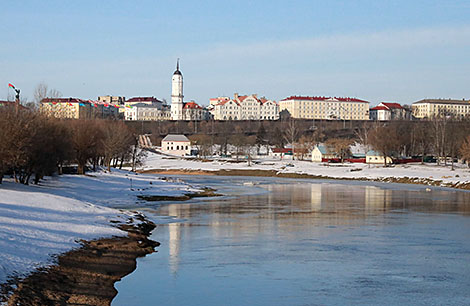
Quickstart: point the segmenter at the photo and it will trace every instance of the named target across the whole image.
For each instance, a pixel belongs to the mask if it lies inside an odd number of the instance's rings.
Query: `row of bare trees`
[[[284,147],[285,144],[290,144],[293,149],[295,158],[302,159],[319,143],[324,143],[328,151],[336,153],[341,160],[345,159],[350,153],[350,146],[356,142],[362,144],[368,149],[372,149],[382,154],[385,161],[403,156],[419,156],[424,163],[426,156],[435,156],[438,163],[451,163],[452,168],[454,159],[461,158],[470,162],[470,122],[449,116],[440,116],[427,121],[366,122],[360,125],[356,125],[352,132],[341,129],[326,128],[321,125],[311,127],[305,126],[305,122],[297,120],[289,120],[281,123],[282,131],[276,126],[272,127],[271,123],[259,123],[257,132],[253,134],[252,129],[247,134],[242,125],[233,124],[219,125],[216,133],[201,133],[191,136],[193,142],[199,150],[201,156],[205,157],[213,154],[214,145],[218,145],[221,154],[227,154],[228,145],[235,147],[237,155],[251,152],[251,148],[256,147],[259,154],[260,147],[267,146]],[[265,126],[271,127],[267,131]]]
[[[63,120],[47,117],[36,111],[21,108],[17,109],[10,107],[1,107],[0,112],[0,184],[5,173],[11,173],[17,182],[27,184],[32,180],[36,183],[46,175],[50,175],[57,171],[61,173],[64,165],[77,165],[78,174],[84,174],[88,164],[96,170],[96,166],[106,166],[110,171],[112,167],[122,167],[124,163],[129,162],[135,167],[142,157],[143,152],[138,149],[137,137],[123,122],[117,121],[91,120]]]
[[[359,141],[364,144],[379,152],[390,159],[402,156],[420,156],[422,162],[424,162],[426,156],[435,156],[438,164],[443,163],[445,166],[450,161],[452,168],[455,159],[460,158],[470,161],[470,150],[465,145],[470,139],[470,122],[465,120],[457,120],[448,116],[440,116],[428,121],[411,121],[380,123],[359,129],[357,133]]]

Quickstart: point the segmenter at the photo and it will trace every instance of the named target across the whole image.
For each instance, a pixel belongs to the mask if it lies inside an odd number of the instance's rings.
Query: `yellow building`
[[[96,101],[77,99],[79,98],[46,98],[40,101],[40,111],[46,114],[57,118],[78,119],[105,118],[118,118],[118,108],[113,105]]]
[[[292,118],[305,119],[321,119],[330,120],[334,119],[339,120],[369,120],[369,102],[354,98],[324,97],[292,96],[278,102],[280,112],[287,111]]]
[[[440,99],[425,99],[416,102],[412,104],[412,112],[414,117],[422,119],[443,116],[466,117],[470,115],[470,100],[462,100]]]

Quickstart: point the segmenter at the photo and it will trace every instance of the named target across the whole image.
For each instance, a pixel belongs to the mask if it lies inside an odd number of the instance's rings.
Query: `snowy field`
[[[434,164],[409,164],[395,165],[385,168],[381,165],[369,165],[361,163],[349,164],[351,163],[337,164],[317,163],[306,161],[291,160],[290,157],[282,160],[267,157],[263,158],[254,159],[255,162],[248,166],[247,162],[235,163],[225,160],[206,161],[204,162],[194,159],[185,159],[174,157],[173,158],[153,153],[150,152],[141,170],[160,169],[177,170],[200,170],[204,171],[231,170],[249,169],[250,170],[274,170],[280,173],[294,173],[305,174],[335,178],[371,179],[402,178],[406,177],[411,178],[424,179],[428,179],[436,181],[442,181],[442,185],[449,184],[461,184],[470,182],[470,169],[464,165],[459,164],[453,172],[449,166],[445,167]]]
[[[79,241],[115,236],[124,236],[128,234],[116,228],[113,224],[120,223],[129,223],[135,213],[127,211],[122,211],[116,208],[135,205],[138,195],[181,195],[188,192],[200,190],[177,180],[165,180],[148,175],[144,175],[115,170],[111,173],[99,172],[89,174],[85,176],[71,175],[65,175],[58,177],[48,178],[37,186],[26,186],[18,184],[7,178],[0,187],[0,283],[6,282],[8,276],[23,276],[37,268],[53,263],[53,256],[80,246]]]

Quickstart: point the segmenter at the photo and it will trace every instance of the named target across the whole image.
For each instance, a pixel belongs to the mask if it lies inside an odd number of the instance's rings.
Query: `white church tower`
[[[171,116],[172,120],[183,120],[183,78],[182,74],[179,69],[179,60],[178,58],[176,69],[172,77],[172,84],[171,107]]]

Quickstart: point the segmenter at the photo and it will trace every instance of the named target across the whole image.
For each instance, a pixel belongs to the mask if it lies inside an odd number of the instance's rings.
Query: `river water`
[[[185,176],[181,178],[195,185],[213,187],[226,196],[208,199],[196,199],[186,202],[137,203],[134,208],[147,211],[159,224],[151,238],[162,243],[157,252],[139,260],[137,270],[115,285],[119,293],[111,305],[447,305],[470,305],[470,193],[448,189],[409,185],[354,182],[261,178]]]

